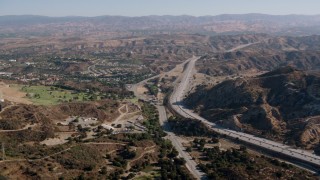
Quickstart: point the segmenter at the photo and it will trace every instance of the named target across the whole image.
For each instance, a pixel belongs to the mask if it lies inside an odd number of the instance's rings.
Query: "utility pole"
[[[5,160],[5,149],[3,141],[2,144],[2,156],[3,154],[2,160]]]

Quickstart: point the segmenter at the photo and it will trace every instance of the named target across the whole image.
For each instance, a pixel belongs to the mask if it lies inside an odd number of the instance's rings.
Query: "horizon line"
[[[135,16],[121,15],[106,15],[108,14],[102,15],[89,16],[75,15],[56,16],[41,15],[33,14],[12,14],[0,15],[0,17],[11,16],[29,16],[48,17],[54,18],[73,17],[90,17],[90,18],[107,16],[112,17],[133,17],[131,18],[140,17],[148,17],[153,16],[162,17],[166,16],[177,17],[181,16],[198,17],[196,18],[203,17],[211,17],[227,15],[257,15],[276,16],[320,16],[320,14],[275,14],[257,13],[222,13],[224,14],[210,15],[198,15],[200,16],[194,15],[183,14],[179,15],[171,15],[167,14],[161,15],[151,15],[153,14],[148,15],[144,15],[138,16],[140,15]]]

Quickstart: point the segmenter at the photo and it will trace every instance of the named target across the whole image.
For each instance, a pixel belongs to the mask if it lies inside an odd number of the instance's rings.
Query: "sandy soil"
[[[148,89],[143,86],[138,86],[137,88],[137,92],[140,94],[145,94],[143,93],[148,92]]]
[[[76,133],[74,132],[59,132],[61,133],[56,133],[58,134],[57,137],[53,138],[50,138],[45,140],[41,142],[40,143],[40,144],[44,144],[48,146],[52,146],[66,143],[69,141],[67,140],[66,139],[72,136],[72,134]]]
[[[26,93],[19,91],[19,89],[11,85],[8,85],[2,82],[0,82],[0,94],[1,98],[2,98],[11,102],[25,104],[31,104],[33,103],[26,98]]]

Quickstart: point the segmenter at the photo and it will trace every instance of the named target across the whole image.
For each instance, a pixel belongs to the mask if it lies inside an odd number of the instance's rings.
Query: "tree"
[[[177,157],[179,154],[179,152],[174,148],[173,147],[171,151],[168,155],[168,157],[171,158]]]
[[[107,174],[107,166],[106,168],[105,166],[101,168],[100,173],[104,175]]]
[[[277,178],[281,178],[283,175],[284,174],[280,171],[276,172],[275,174]]]
[[[77,180],[85,180],[84,174],[83,173],[77,177]]]
[[[320,155],[320,141],[319,143],[315,149],[314,148],[314,152],[316,155]]]
[[[212,143],[219,143],[219,139],[217,138],[212,138]]]
[[[134,173],[130,173],[127,177],[127,179],[131,179],[134,178],[135,174]]]
[[[191,152],[192,150],[192,148],[191,147],[187,147],[186,150],[187,152]]]
[[[184,165],[186,162],[184,158],[175,158],[174,160],[176,164],[180,165]]]
[[[240,151],[241,151],[245,152],[247,149],[247,147],[242,145],[240,147]]]

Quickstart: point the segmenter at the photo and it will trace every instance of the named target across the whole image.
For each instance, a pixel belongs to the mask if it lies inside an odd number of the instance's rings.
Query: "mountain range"
[[[83,17],[53,17],[29,15],[11,16],[0,16],[0,33],[6,32],[7,28],[27,27],[34,26],[47,27],[63,25],[62,29],[73,27],[80,27],[84,30],[88,31],[98,31],[102,30],[107,31],[145,31],[149,33],[151,32],[165,32],[170,33],[174,32],[211,34],[224,34],[222,33],[232,34],[241,32],[244,33],[248,33],[253,32],[260,33],[296,35],[307,35],[318,34],[320,29],[320,15],[277,15],[255,14],[227,14],[223,15],[194,17],[195,16],[149,16],[135,17],[113,16]]]

